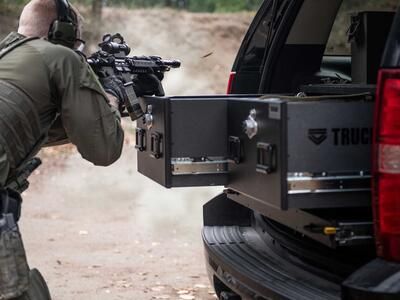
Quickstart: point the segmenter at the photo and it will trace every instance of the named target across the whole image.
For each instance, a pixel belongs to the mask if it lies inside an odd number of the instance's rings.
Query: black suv
[[[226,299],[400,299],[400,16],[400,10],[395,13],[396,5],[385,5],[379,1],[298,0],[265,0],[251,25],[240,49],[229,80],[228,95],[160,98],[150,97],[145,99],[146,117],[139,121],[137,132],[138,168],[140,172],[167,187],[225,185],[225,191],[205,205],[203,237],[208,271],[218,297]]]

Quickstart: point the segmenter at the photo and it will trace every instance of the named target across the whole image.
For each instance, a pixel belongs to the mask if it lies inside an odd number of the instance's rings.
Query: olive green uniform
[[[30,159],[44,146],[50,146],[70,142],[76,146],[82,157],[96,165],[106,166],[117,160],[121,153],[124,135],[120,123],[120,115],[117,109],[111,106],[105,93],[96,76],[86,62],[85,58],[66,47],[52,44],[44,39],[28,39],[16,33],[12,33],[0,43],[0,189],[3,201],[10,191],[5,189],[7,182]],[[0,231],[0,298],[20,300],[49,300],[50,296],[46,285],[38,270],[29,270],[19,232],[12,220],[7,222],[13,226]],[[6,220],[1,211],[1,221]],[[2,202],[1,206],[9,207]]]
[[[109,104],[107,97],[95,75],[82,56],[63,46],[52,44],[44,39],[34,39],[20,44],[6,54],[0,58],[0,186],[4,185],[7,178],[23,161],[33,156],[44,145],[51,146],[69,141],[76,146],[82,157],[96,165],[107,166],[119,158],[123,143],[123,130],[121,129],[119,112]],[[0,43],[0,48],[10,48],[24,37],[16,33],[12,33]]]

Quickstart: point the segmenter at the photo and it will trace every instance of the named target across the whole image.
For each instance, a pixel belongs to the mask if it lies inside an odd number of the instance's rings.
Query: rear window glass
[[[269,24],[268,17],[267,17],[261,21],[249,44],[249,45],[243,59],[243,67],[250,68],[259,68],[262,62],[265,52],[265,47],[267,39],[269,32]]]
[[[272,19],[272,0],[267,5],[269,6],[265,15],[261,21],[257,25],[255,32],[251,38],[244,55],[240,66],[241,70],[252,70],[250,71],[258,70],[262,64],[264,57],[266,53],[265,50],[274,35],[277,28],[277,24],[279,24],[288,4],[288,1],[277,1],[276,13],[274,23],[274,25],[271,29]]]
[[[245,68],[246,69],[250,70],[259,68],[261,64],[264,57],[265,52],[265,48],[269,34],[270,22],[271,14],[270,9],[268,11],[261,21],[259,22],[253,35],[251,38],[242,60],[241,69]]]
[[[350,44],[348,41],[348,31],[350,27],[351,21],[351,14],[362,11],[396,11],[398,4],[398,0],[348,0],[344,0],[336,19],[327,45],[325,55],[350,55]]]

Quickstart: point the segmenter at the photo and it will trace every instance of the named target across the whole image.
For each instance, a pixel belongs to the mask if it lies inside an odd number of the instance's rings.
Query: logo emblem
[[[314,144],[319,145],[323,143],[327,138],[327,129],[309,129],[308,136],[309,138]]]

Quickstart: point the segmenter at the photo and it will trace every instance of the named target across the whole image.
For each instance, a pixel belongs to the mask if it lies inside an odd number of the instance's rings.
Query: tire
[[[32,269],[31,271],[30,269],[30,285],[28,291],[24,293],[24,294],[17,298],[11,299],[14,300],[51,300],[50,292],[44,279],[40,272],[36,269]]]

